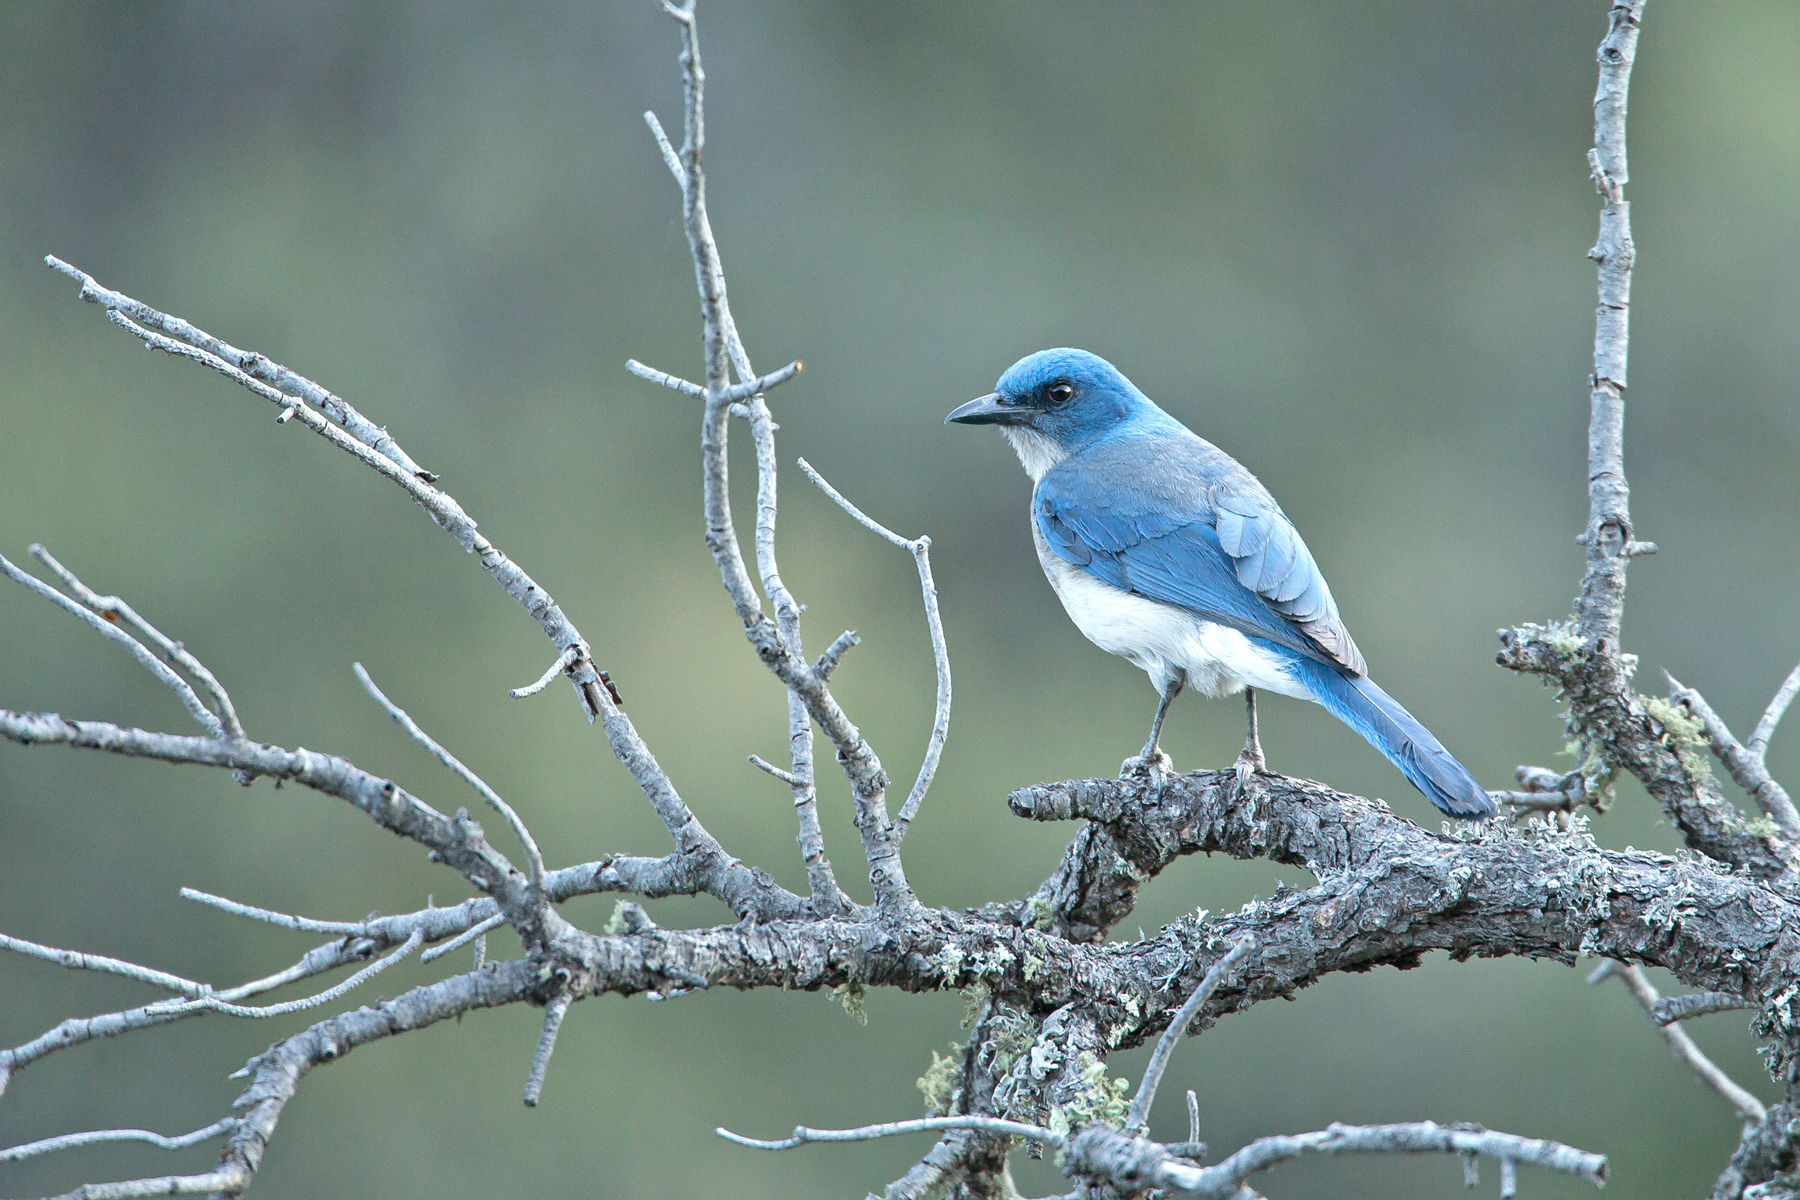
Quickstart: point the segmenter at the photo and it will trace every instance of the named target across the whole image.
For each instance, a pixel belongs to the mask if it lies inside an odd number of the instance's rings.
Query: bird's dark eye
[[[1068,402],[1073,396],[1074,388],[1066,382],[1052,385],[1047,390],[1047,397],[1052,406],[1059,406]]]

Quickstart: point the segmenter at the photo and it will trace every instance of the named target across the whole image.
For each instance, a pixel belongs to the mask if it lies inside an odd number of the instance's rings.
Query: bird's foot
[[[1133,756],[1123,760],[1120,770],[1120,780],[1143,779],[1149,786],[1149,795],[1152,800],[1159,800],[1167,778],[1175,773],[1172,760],[1168,754],[1158,749],[1152,753]]]
[[[1238,756],[1234,763],[1234,770],[1239,788],[1248,786],[1255,774],[1266,773],[1266,763],[1259,749],[1254,751],[1247,747]]]

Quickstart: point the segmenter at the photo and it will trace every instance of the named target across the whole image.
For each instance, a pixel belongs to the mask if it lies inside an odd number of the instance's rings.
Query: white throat
[[[1002,432],[1015,451],[1028,475],[1036,483],[1068,457],[1068,453],[1052,439],[1029,429],[1013,426],[1003,426]]]

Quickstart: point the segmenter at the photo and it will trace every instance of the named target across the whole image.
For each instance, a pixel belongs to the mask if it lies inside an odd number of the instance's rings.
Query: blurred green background
[[[802,453],[871,513],[905,533],[930,532],[956,675],[956,719],[937,785],[906,847],[924,900],[959,907],[1023,893],[1051,870],[1071,829],[1019,823],[1005,793],[1033,781],[1107,773],[1139,745],[1155,699],[1140,672],[1080,639],[1038,573],[1025,529],[1027,482],[998,436],[940,424],[1023,352],[1074,343],[1112,357],[1154,398],[1258,472],[1306,534],[1376,675],[1494,788],[1521,762],[1556,765],[1562,726],[1552,695],[1493,666],[1496,627],[1566,615],[1578,579],[1597,202],[1584,165],[1604,4],[704,4],[711,205],[741,326],[759,370],[803,357],[807,373],[776,396],[785,463]],[[392,430],[584,629],[687,799],[732,852],[800,885],[786,792],[743,762],[783,751],[782,696],[738,635],[700,535],[695,406],[624,374],[626,357],[698,374],[698,318],[676,196],[639,114],[679,124],[675,29],[647,2],[456,5],[19,3],[0,13],[0,551],[19,562],[34,540],[186,641],[230,686],[254,738],[343,753],[447,808],[473,801],[363,697],[352,660],[519,807],[555,865],[666,846],[665,834],[565,690],[508,702],[550,659],[537,627],[397,491],[222,379],[138,347],[39,261],[45,253],[320,380]],[[1745,732],[1800,651],[1792,610],[1800,581],[1800,8],[1752,2],[1650,6],[1632,93],[1630,193],[1638,244],[1627,454],[1640,533],[1663,551],[1634,565],[1626,633],[1651,688],[1667,666]],[[540,1110],[518,1103],[539,1015],[520,1006],[367,1048],[307,1080],[268,1155],[256,1196],[859,1195],[903,1172],[925,1140],[758,1155],[715,1140],[715,1124],[759,1134],[916,1115],[915,1078],[958,1032],[961,998],[870,995],[863,1028],[825,994],[722,994],[582,1003],[567,1021]],[[1736,1120],[1673,1061],[1624,991],[1557,964],[1444,962],[1338,979],[1227,1021],[1177,1054],[1157,1130],[1176,1135],[1182,1088],[1195,1087],[1214,1147],[1337,1121],[1468,1120],[1607,1152],[1622,1196],[1702,1195],[1734,1146]],[[181,884],[328,919],[463,900],[467,885],[335,801],[206,772],[0,745],[0,930],[226,984],[283,966],[313,943],[179,901]],[[818,650],[846,626],[864,634],[836,687],[899,781],[910,782],[931,721],[932,670],[910,561],[852,526],[790,470],[784,478],[783,564]],[[0,1145],[79,1128],[132,1125],[179,1133],[214,1120],[239,1089],[224,1076],[305,1017],[197,1022],[61,1053],[22,1072],[0,1102]],[[0,705],[187,731],[178,703],[124,656],[19,588],[0,592]],[[1320,711],[1277,698],[1263,708],[1272,765],[1390,801],[1412,820],[1438,817],[1382,759]],[[0,957],[0,1043],[150,997],[142,987]],[[1273,1197],[1459,1195],[1455,1163],[1387,1160],[1293,1165],[1259,1183]],[[1227,910],[1303,875],[1265,865],[1189,859],[1147,887],[1130,938],[1198,906]],[[0,1169],[0,1193],[41,1195],[86,1180],[205,1169],[214,1151],[94,1150]],[[1225,765],[1240,738],[1240,706],[1184,698],[1164,740],[1181,768]],[[1693,1032],[1742,1082],[1771,1097],[1741,1016],[1714,1017]],[[1612,846],[1677,844],[1631,785],[1594,832]],[[826,834],[841,880],[865,894],[844,784],[825,775]],[[652,904],[665,924],[728,920],[711,901]],[[363,991],[363,1003],[445,972],[410,964]],[[1800,728],[1773,748],[1778,775],[1800,782]],[[1530,1196],[1587,1195],[1585,1184],[1533,1176]],[[1021,1165],[1027,1193],[1061,1190],[1048,1166]],[[591,929],[612,909],[604,897],[568,906]]]

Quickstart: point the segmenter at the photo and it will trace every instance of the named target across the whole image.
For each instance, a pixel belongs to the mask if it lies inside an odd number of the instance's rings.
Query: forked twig
[[[797,461],[803,472],[839,507],[863,526],[894,545],[910,552],[914,559],[919,576],[937,674],[937,690],[933,729],[914,785],[896,819],[902,833],[916,815],[935,776],[949,730],[952,696],[950,665],[936,589],[931,570],[929,556],[930,538],[924,535],[914,540],[902,537],[868,516],[833,486],[806,460],[802,458]],[[849,634],[850,644],[854,644],[855,634]]]

